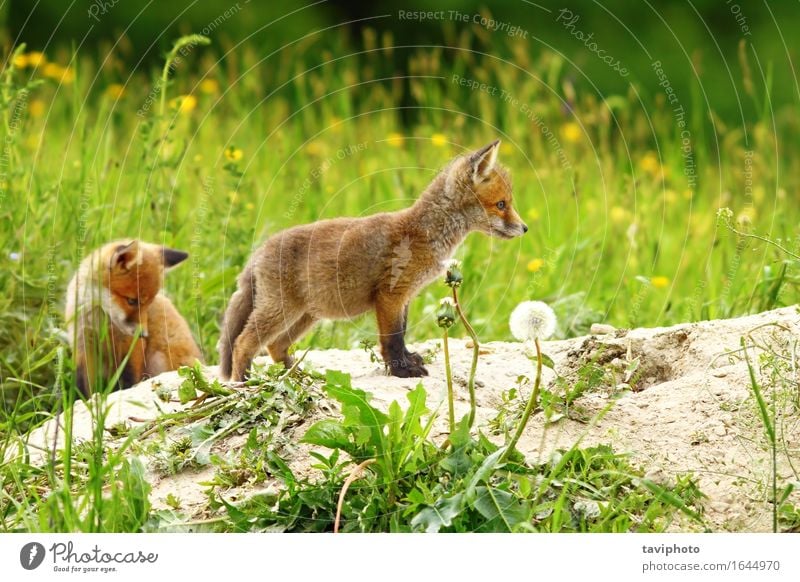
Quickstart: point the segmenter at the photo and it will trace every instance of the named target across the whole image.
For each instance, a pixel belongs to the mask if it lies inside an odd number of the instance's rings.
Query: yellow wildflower
[[[169,102],[170,108],[177,109],[180,114],[187,115],[195,109],[197,104],[197,100],[195,96],[191,95],[183,95],[185,96],[180,96],[173,99]]]
[[[236,162],[243,158],[243,151],[235,146],[229,146],[224,153],[225,156],[229,161]]]
[[[74,74],[70,68],[66,67],[66,68],[56,63],[46,63],[43,67],[41,72],[44,77],[66,84],[71,83],[74,78]]]
[[[13,63],[16,68],[22,69],[28,67],[28,56],[23,53],[22,54],[16,55],[13,60]]]
[[[561,134],[564,140],[571,143],[576,143],[581,140],[582,135],[582,131],[580,127],[577,123],[573,122],[568,122],[561,127]]]
[[[639,163],[641,170],[655,177],[662,175],[662,167],[656,154],[652,151],[646,153]]]
[[[535,258],[528,262],[527,266],[527,270],[534,273],[538,272],[544,266],[545,262],[542,258]]]
[[[41,117],[45,111],[46,107],[45,103],[40,99],[35,99],[30,102],[29,107],[29,111],[31,116],[35,118]]]
[[[199,85],[200,91],[205,94],[216,94],[219,89],[219,85],[216,79],[210,78],[206,78],[201,81]]]
[[[531,221],[538,221],[540,217],[540,213],[538,209],[534,207],[531,207],[527,214],[527,218]]]
[[[434,133],[431,137],[431,142],[434,146],[439,147],[444,147],[448,141],[446,136],[440,133]]]
[[[503,155],[511,155],[515,150],[514,146],[510,143],[506,141],[501,142],[500,151]]]
[[[105,91],[105,96],[110,98],[116,100],[120,99],[125,93],[125,89],[123,85],[115,83],[108,86]]]
[[[656,288],[664,288],[668,286],[670,282],[668,278],[664,276],[655,276],[651,278],[651,284]]]
[[[325,149],[324,144],[318,140],[312,140],[306,145],[305,150],[309,155],[315,156],[323,154]]]
[[[401,147],[404,139],[403,135],[395,132],[389,134],[386,141],[393,147]]]
[[[32,51],[26,54],[28,66],[34,67],[42,65],[46,62],[46,58],[45,54],[39,51]]]
[[[59,80],[63,74],[63,67],[56,63],[46,63],[43,68],[41,72],[43,76],[55,80]]]
[[[609,214],[610,218],[613,223],[620,224],[628,221],[630,217],[630,214],[628,210],[619,206],[615,206],[610,209]]]

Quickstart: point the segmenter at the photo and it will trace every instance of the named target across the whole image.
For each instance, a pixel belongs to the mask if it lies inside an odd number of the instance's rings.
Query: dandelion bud
[[[437,315],[437,323],[439,327],[446,329],[450,328],[454,324],[456,316],[455,308],[455,304],[450,297],[445,297],[440,302],[440,306]]]
[[[445,284],[452,288],[456,288],[460,286],[463,280],[463,277],[461,273],[461,262],[455,259],[450,259],[444,263],[446,270]]]

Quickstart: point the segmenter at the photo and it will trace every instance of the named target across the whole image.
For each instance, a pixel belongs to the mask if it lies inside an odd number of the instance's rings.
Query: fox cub
[[[497,163],[499,140],[477,151],[456,158],[437,176],[412,206],[401,211],[377,214],[362,218],[338,218],[290,228],[271,237],[253,254],[238,280],[238,288],[228,304],[219,345],[222,378],[243,381],[256,353],[265,345],[274,361],[291,365],[288,349],[319,319],[352,318],[372,309],[376,311],[382,355],[392,374],[401,377],[416,377],[427,375],[421,355],[407,351],[404,341],[409,302],[423,286],[442,273],[443,265],[470,231],[477,231],[508,240],[529,230],[512,206],[512,189],[508,172]]]
[[[201,353],[186,322],[161,290],[165,271],[187,259],[188,253],[134,240],[112,242],[98,249],[83,260],[68,286],[66,298],[66,318],[70,343],[75,355],[78,387],[85,396],[103,388],[130,353],[129,358],[119,378],[118,388],[128,388],[145,378],[201,361]]]

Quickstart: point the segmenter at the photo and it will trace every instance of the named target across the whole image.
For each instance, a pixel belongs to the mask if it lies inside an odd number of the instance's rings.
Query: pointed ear
[[[186,252],[165,247],[162,247],[162,257],[164,266],[168,269],[177,265],[187,259],[189,255]]]
[[[472,170],[473,180],[475,183],[479,183],[489,176],[496,165],[500,144],[500,140],[498,139],[470,155],[470,162]]]
[[[112,256],[111,265],[112,270],[119,270],[127,272],[141,261],[141,252],[140,245],[138,240],[134,240],[126,245],[119,245]]]

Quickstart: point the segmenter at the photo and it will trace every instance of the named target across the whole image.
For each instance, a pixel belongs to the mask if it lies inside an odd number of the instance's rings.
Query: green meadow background
[[[210,364],[215,362],[220,319],[241,269],[254,246],[279,229],[341,215],[357,216],[407,207],[450,158],[502,138],[500,159],[513,174],[516,207],[531,228],[526,237],[506,242],[472,234],[456,255],[464,261],[463,305],[483,340],[509,340],[508,316],[518,301],[547,300],[559,314],[559,337],[583,334],[594,321],[623,327],[652,326],[745,314],[797,302],[797,261],[776,247],[740,233],[768,237],[790,251],[798,251],[798,137],[797,11],[790,6],[708,1],[656,3],[452,2],[304,3],[214,2],[38,2],[6,2],[0,9],[0,42],[3,50],[0,185],[0,369],[5,425],[35,422],[52,397],[58,364],[69,367],[63,318],[64,288],[81,258],[97,246],[114,239],[135,237],[189,251],[192,257],[166,277],[167,291],[192,326]],[[371,316],[354,321],[322,323],[301,345],[347,348],[376,337]],[[410,341],[438,336],[433,308],[447,290],[436,281],[411,304]],[[161,83],[165,59],[177,38],[203,32],[210,43],[191,42],[178,52]],[[400,11],[444,11],[446,18],[400,18]],[[716,215],[722,207],[732,209],[731,231]]]

